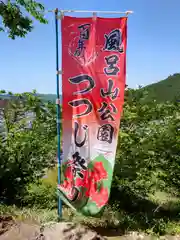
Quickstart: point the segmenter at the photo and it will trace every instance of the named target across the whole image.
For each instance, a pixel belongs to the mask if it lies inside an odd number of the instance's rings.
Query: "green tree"
[[[17,37],[25,37],[28,33],[32,31],[33,27],[33,23],[32,19],[28,16],[25,15],[25,11],[26,13],[27,11],[28,15],[32,16],[37,20],[42,23],[47,23],[47,21],[44,17],[43,15],[44,7],[42,4],[37,2],[33,0],[0,0],[0,15],[2,19],[2,25],[0,25],[0,31],[7,31],[8,35],[11,39],[15,39]]]
[[[4,125],[5,134],[0,136],[0,159],[1,163],[0,170],[0,197],[11,203],[14,198],[15,200],[23,198],[23,194],[26,188],[27,184],[32,183],[43,176],[45,173],[45,169],[50,167],[54,164],[56,153],[56,128],[55,105],[50,103],[44,104],[35,94],[26,93],[22,94],[18,94],[11,96],[11,100],[0,112],[0,118],[4,120],[0,123]]]
[[[179,103],[175,100],[171,102],[157,103],[155,100],[147,103],[146,98],[148,97],[146,91],[138,91],[129,89],[126,93],[126,98],[123,115],[121,121],[121,126],[117,150],[116,162],[111,199],[122,200],[123,196],[122,192],[128,192],[129,196],[136,196],[140,198],[146,198],[150,193],[154,193],[157,189],[167,192],[175,193],[179,196],[180,180],[180,112]],[[119,195],[117,194],[119,190]]]

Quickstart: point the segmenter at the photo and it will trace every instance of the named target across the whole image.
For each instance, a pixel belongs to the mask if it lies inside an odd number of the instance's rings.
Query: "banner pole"
[[[60,103],[59,83],[59,73],[60,75],[59,66],[59,46],[58,29],[58,9],[55,9],[55,21],[56,39],[56,79],[57,97],[56,101],[57,115],[57,152],[57,158],[58,176],[58,185],[62,184],[61,183],[61,144],[60,133],[61,129],[60,120],[61,116]],[[62,218],[62,202],[60,197],[58,194],[58,215],[59,219]]]
[[[127,14],[125,15],[133,14],[134,12],[130,10],[126,11],[122,12],[124,11],[103,11],[87,10],[58,10],[58,12],[65,13],[91,13],[106,14]],[[38,11],[44,13],[54,12],[54,10],[47,10],[43,11]]]

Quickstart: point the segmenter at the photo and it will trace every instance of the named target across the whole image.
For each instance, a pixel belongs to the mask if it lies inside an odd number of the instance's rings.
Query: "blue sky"
[[[133,10],[134,14],[130,15],[128,23],[128,41],[127,64],[127,84],[133,88],[139,85],[146,85],[164,79],[169,75],[180,71],[180,16],[179,12],[180,6],[180,0],[149,0],[151,1],[143,0],[84,0],[41,0],[47,9],[53,9],[57,7],[61,9],[86,10],[103,10],[120,11]],[[15,92],[29,91],[35,89],[41,93],[56,93],[55,49],[55,36],[54,17],[52,13],[48,13],[46,17],[49,21],[49,25],[42,25],[37,22],[34,25],[34,31],[28,35],[25,39],[17,39],[14,41],[8,38],[6,34],[0,32],[0,89],[3,89]],[[79,16],[83,17],[90,16],[89,14],[73,14],[73,16]]]

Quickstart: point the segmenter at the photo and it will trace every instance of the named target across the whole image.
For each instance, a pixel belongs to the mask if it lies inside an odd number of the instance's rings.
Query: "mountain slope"
[[[154,84],[149,85],[143,88],[141,88],[147,90],[148,94],[148,101],[152,100],[156,100],[159,102],[170,101],[176,98],[180,97],[180,73],[176,73],[176,74],[170,76],[164,80],[161,81]],[[141,90],[142,89],[138,90],[141,91]]]
[[[57,102],[56,101],[56,97],[57,99],[56,94],[38,94],[41,99],[45,101]],[[61,99],[61,96],[60,97]]]
[[[170,101],[174,99],[179,97],[180,100],[180,73],[176,73],[176,74],[170,76],[164,80],[158,82],[144,87],[136,91],[138,91],[147,90],[148,94],[148,96],[147,101],[156,100],[159,102]],[[38,94],[39,97],[46,102],[49,101],[55,102],[56,100],[56,94]],[[9,98],[9,95],[0,95],[0,98],[7,99]],[[61,99],[62,101],[62,97],[61,95]]]
[[[176,74],[171,75],[167,78],[163,80],[153,84],[146,86],[141,89],[137,90],[138,91],[147,90],[148,94],[147,101],[155,100],[158,102],[170,101],[178,97],[179,97],[180,100],[180,73],[176,73]],[[54,94],[40,94],[40,97],[46,101],[49,100],[55,102],[56,98],[56,95]]]

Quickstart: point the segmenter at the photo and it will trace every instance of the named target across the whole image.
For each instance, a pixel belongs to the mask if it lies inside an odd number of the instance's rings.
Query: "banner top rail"
[[[65,10],[55,9],[53,10],[47,10],[47,12],[58,12],[62,14],[67,13],[94,13],[98,14],[96,13],[103,14],[124,14],[128,15],[134,13],[134,12],[130,10],[126,11],[122,12],[124,11],[105,11],[89,10]]]

